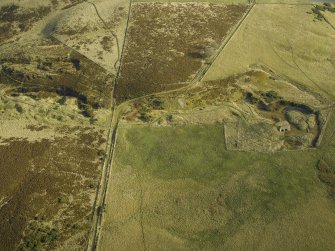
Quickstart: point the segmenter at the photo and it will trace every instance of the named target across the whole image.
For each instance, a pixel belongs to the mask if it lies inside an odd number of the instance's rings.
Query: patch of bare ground
[[[104,132],[90,128],[76,127],[61,127],[56,129],[59,136],[54,139],[47,138],[33,142],[17,138],[2,139],[0,147],[0,170],[1,174],[0,191],[1,200],[0,209],[1,226],[0,231],[0,250],[48,250],[63,247],[70,241],[72,246],[66,246],[65,249],[84,249],[87,240],[90,224],[94,194],[98,183],[101,164],[97,150],[104,145]],[[33,130],[44,130],[43,126],[31,128]]]
[[[119,101],[141,95],[180,87],[180,83],[191,80],[198,70],[215,51],[234,24],[240,19],[248,7],[244,5],[202,4],[192,3],[175,4],[169,3],[138,3],[133,5],[131,13],[131,19],[129,27],[121,69],[120,79],[115,94]]]

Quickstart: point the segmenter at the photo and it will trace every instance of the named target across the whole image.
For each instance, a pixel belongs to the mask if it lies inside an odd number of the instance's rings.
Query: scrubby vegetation
[[[330,13],[335,13],[335,6],[331,5],[333,4],[327,3],[322,4],[324,5],[315,5],[312,9],[312,11],[315,15],[316,19],[321,20],[325,19],[324,18],[324,14],[323,16],[322,12],[327,11],[332,12]]]
[[[33,8],[28,9],[22,8],[14,4],[1,7],[0,12],[0,32],[0,42],[10,38],[15,35],[19,32],[24,32],[29,30],[35,22],[39,21],[42,18],[47,15],[51,12],[51,7],[40,7],[36,9],[31,9]]]
[[[49,227],[50,226],[42,226],[42,227],[35,223],[31,223],[28,229],[26,234],[23,239],[23,244],[19,250],[32,250],[36,251],[43,250],[47,247],[51,247],[53,243],[59,239],[60,234],[58,229]]]

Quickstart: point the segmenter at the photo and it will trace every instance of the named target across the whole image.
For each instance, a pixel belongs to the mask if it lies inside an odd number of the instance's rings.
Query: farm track
[[[216,52],[211,58],[209,62],[205,63],[200,69],[192,81],[191,81],[193,84],[201,81],[205,75],[211,67],[216,60],[217,58],[228,44],[240,27],[241,25],[249,15],[251,11],[255,5],[255,3],[254,2],[250,4],[250,5],[246,12],[243,16],[235,26],[229,33],[228,31],[228,36],[225,38]]]
[[[92,5],[93,6],[98,17],[101,21],[103,24],[105,29],[111,32],[112,36],[114,37],[116,41],[117,51],[118,56],[117,59],[114,64],[114,68],[117,72],[117,65],[120,61],[120,46],[118,38],[116,34],[116,33],[112,32],[114,31],[110,29],[105,21],[100,14],[97,8],[96,4],[93,3],[89,1],[85,1],[88,3]]]
[[[110,182],[110,175],[112,170],[113,158],[116,145],[117,133],[120,117],[124,109],[133,102],[154,95],[164,95],[185,90],[192,88],[200,82],[211,67],[217,58],[231,40],[249,15],[256,4],[267,5],[267,3],[257,3],[253,0],[249,5],[248,9],[244,15],[223,41],[216,53],[211,57],[210,61],[202,66],[198,71],[195,77],[189,82],[185,82],[186,86],[177,89],[159,92],[157,93],[144,95],[124,102],[120,104],[116,107],[116,102],[113,93],[112,93],[113,106],[112,117],[108,134],[108,143],[106,149],[106,156],[100,184],[97,193],[100,199],[96,199],[93,221],[93,232],[90,237],[87,247],[87,250],[97,250],[103,221],[103,212],[99,210],[104,208],[108,191],[108,185]],[[114,81],[113,92],[117,85],[118,80],[123,57],[123,53],[125,49],[125,44],[128,32],[129,23],[131,14],[132,0],[130,1],[124,39],[122,49],[120,49],[120,44],[117,45],[119,52],[118,58],[119,64],[116,72],[116,76]],[[95,4],[88,1],[87,2],[93,5],[104,26],[108,28],[105,21],[101,17]],[[240,118],[249,124],[244,114]],[[285,4],[283,5],[313,5],[311,4]],[[113,36],[119,41],[117,37],[113,32]],[[270,3],[273,4],[282,4],[284,3]],[[114,66],[116,69],[117,61]],[[144,249],[146,249],[145,244],[144,242]],[[255,127],[250,129],[255,130]]]
[[[127,19],[124,39],[122,49],[120,47],[119,39],[115,33],[109,28],[104,20],[101,16],[95,4],[91,2],[87,1],[88,3],[92,4],[95,9],[97,15],[104,25],[105,29],[110,30],[112,34],[116,40],[117,46],[118,56],[117,60],[114,64],[114,68],[116,72],[116,75],[113,81],[113,86],[111,96],[112,103],[111,105],[112,109],[112,113],[108,128],[107,139],[107,143],[105,151],[106,154],[101,175],[100,182],[97,189],[95,201],[93,207],[92,222],[92,226],[88,241],[87,243],[86,250],[97,250],[98,248],[99,239],[102,225],[103,216],[103,212],[105,204],[108,187],[112,166],[112,161],[116,142],[119,116],[115,115],[117,111],[115,110],[116,102],[114,96],[114,91],[117,84],[118,79],[120,72],[122,58],[129,22],[131,11],[132,0],[130,0],[129,3],[128,15]],[[116,117],[116,122],[114,122]]]
[[[132,102],[147,97],[151,96],[154,94],[149,94],[126,101],[122,103],[115,110],[115,101],[114,94],[112,92],[113,108],[112,117],[109,130],[106,151],[107,156],[106,156],[102,172],[102,175],[98,189],[96,199],[94,205],[94,210],[92,219],[93,225],[86,250],[98,250],[99,239],[101,232],[103,217],[103,209],[105,205],[106,198],[108,191],[108,187],[111,171],[117,136],[117,132],[120,116],[125,107]],[[223,43],[217,51],[215,56],[210,64],[204,65],[205,67],[201,68],[195,78],[191,82],[185,83],[187,85],[177,89],[155,93],[155,95],[162,95],[179,91],[186,90],[193,87],[195,85],[201,80],[203,75],[207,72],[214,61],[237,30],[253,8],[254,4],[252,4],[246,13],[236,26],[231,32],[227,39],[225,39]],[[114,82],[113,92],[117,84],[123,57],[128,30],[131,12],[132,1],[130,1],[127,21],[124,39],[122,49],[119,58],[119,65]],[[106,24],[101,17],[99,13],[99,17],[103,22],[105,26]],[[98,14],[98,8],[93,4],[97,12]]]

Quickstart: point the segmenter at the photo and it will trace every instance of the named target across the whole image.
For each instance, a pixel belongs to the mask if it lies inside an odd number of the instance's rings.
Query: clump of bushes
[[[20,113],[23,113],[24,109],[23,108],[20,104],[16,103],[15,106],[16,111]]]
[[[263,92],[262,91],[261,95],[266,101],[267,102],[271,102],[276,101],[280,99],[282,99],[276,91],[272,90],[271,91]]]
[[[41,70],[46,71],[50,70],[52,67],[52,62],[46,61],[44,62],[40,62],[37,64],[37,68]]]
[[[81,69],[81,64],[79,59],[73,58],[72,57],[71,61],[75,69],[78,71]]]
[[[66,103],[67,99],[67,97],[66,96],[62,96],[57,102],[58,104],[63,105]]]
[[[316,15],[316,19],[320,20],[324,19],[324,17],[322,13],[322,12],[327,11],[334,13],[335,13],[335,7],[334,7],[329,3],[325,3],[322,5],[316,5],[312,8],[312,12]]]
[[[166,119],[168,122],[172,122],[173,120],[173,115],[172,114],[168,114],[166,117]]]
[[[94,116],[94,111],[91,105],[89,104],[83,104],[82,107],[82,115],[89,118],[93,118]]]
[[[48,226],[44,227],[40,227],[36,224],[31,224],[29,228],[28,233],[23,239],[23,245],[21,249],[22,250],[41,250],[46,248],[44,247],[59,239],[60,238],[60,234],[59,230],[55,228],[51,228]]]
[[[164,109],[163,108],[163,101],[162,101],[158,99],[154,99],[152,102],[152,105],[153,109],[160,110]]]
[[[249,92],[247,92],[245,98],[247,102],[254,105],[258,103],[260,101],[256,98],[255,98],[253,94]]]
[[[139,113],[141,114],[137,117],[142,121],[145,122],[149,122],[151,120],[151,116],[145,113]]]
[[[102,215],[105,210],[106,205],[104,204],[100,206],[98,206],[97,211],[98,215]]]
[[[104,36],[101,41],[100,43],[105,51],[111,52],[112,48],[112,41],[111,37],[107,36]]]
[[[97,153],[100,161],[103,161],[104,160],[106,156],[106,152],[102,149],[99,149]]]
[[[62,204],[67,202],[67,198],[63,196],[61,196],[57,198],[57,203]]]

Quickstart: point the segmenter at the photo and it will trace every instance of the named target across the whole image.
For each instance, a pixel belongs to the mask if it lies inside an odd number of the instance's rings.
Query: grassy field
[[[230,152],[225,150],[225,145],[222,125],[170,127],[121,127],[118,134],[117,146],[105,214],[100,250],[110,249],[115,250],[275,250],[332,250],[335,244],[334,236],[335,212],[334,200],[330,199],[326,186],[319,180],[316,166],[319,159],[324,159],[332,168],[335,164],[335,159],[332,155],[334,148],[331,137],[335,126],[331,126],[326,133],[326,140],[318,150],[291,152],[264,153]]]
[[[335,80],[334,53],[334,48],[335,32],[330,25],[323,21],[314,21],[314,15],[306,13],[311,11],[311,6],[307,5],[301,5],[297,6],[272,4],[274,5],[256,5],[248,17],[226,47],[219,56],[205,77],[205,80],[210,80],[223,78],[233,74],[242,72],[255,64],[266,65],[276,72],[302,84],[306,85],[317,91],[331,95],[335,95],[335,90],[333,86]]]
[[[334,13],[328,12],[330,11],[324,11],[326,12],[322,12],[322,13],[324,16],[333,27],[335,27],[335,17]]]

